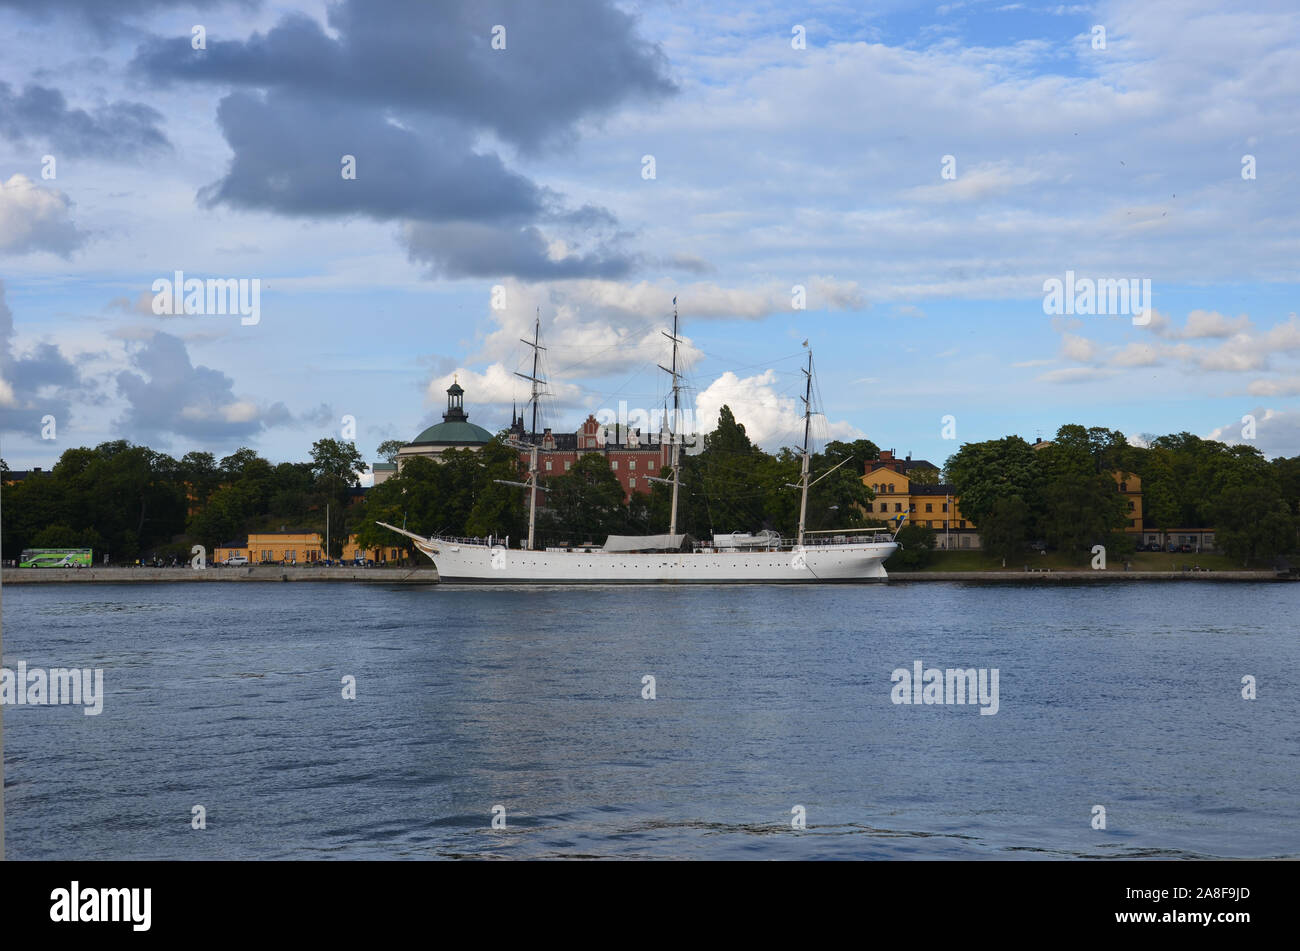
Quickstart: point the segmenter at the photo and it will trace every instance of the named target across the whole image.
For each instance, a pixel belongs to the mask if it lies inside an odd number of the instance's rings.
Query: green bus
[[[81,549],[31,549],[22,551],[19,567],[26,568],[69,567],[92,567],[92,549],[83,548]]]

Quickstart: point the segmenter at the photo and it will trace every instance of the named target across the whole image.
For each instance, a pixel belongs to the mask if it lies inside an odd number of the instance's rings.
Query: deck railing
[[[827,535],[805,536],[804,548],[850,544],[855,542],[868,543],[893,542],[893,533],[886,529],[862,529]],[[755,545],[716,546],[705,540],[696,540],[697,547],[712,548],[717,550],[760,551],[776,548],[793,549],[797,547],[796,540],[789,538],[774,538],[764,543]],[[474,538],[436,535],[432,540],[436,543],[488,547],[506,544],[506,538],[497,536]],[[560,550],[586,549],[587,545],[561,546]],[[594,545],[591,551],[603,551],[602,545]]]

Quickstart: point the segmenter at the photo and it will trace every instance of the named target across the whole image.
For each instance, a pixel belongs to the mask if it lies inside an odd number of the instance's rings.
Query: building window
[[[618,460],[611,460],[611,469],[617,471],[619,467],[619,463]]]
[[[1126,482],[1119,482],[1119,491],[1125,494],[1128,490]]]
[[[964,529],[968,526],[965,520],[961,520],[960,523],[960,528]]]
[[[867,512],[873,512],[873,503],[867,502],[865,506]]]
[[[942,506],[942,511],[947,514],[949,507],[947,502],[945,502]]]
[[[892,494],[893,493],[895,492],[895,484],[892,483],[888,485],[888,492]]]
[[[546,464],[546,470],[551,471],[553,467],[552,461],[547,459]]]
[[[636,479],[637,478],[633,477],[629,479],[629,488],[636,489]]]
[[[570,470],[572,464],[571,461],[566,461],[565,464],[565,470],[566,472]]]
[[[894,503],[894,512],[901,512],[902,510],[901,503]]]
[[[637,461],[634,459],[630,459],[628,465],[629,470],[635,470],[637,467]]]
[[[926,503],[925,507],[925,511],[928,513],[933,512],[933,507],[932,503]]]

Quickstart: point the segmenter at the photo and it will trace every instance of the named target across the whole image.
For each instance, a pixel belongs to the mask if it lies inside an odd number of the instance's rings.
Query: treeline
[[[175,556],[188,561],[191,544],[203,544],[210,554],[215,547],[252,531],[303,528],[324,532],[327,509],[331,522],[331,546],[337,556],[357,514],[349,511],[350,491],[367,467],[353,444],[324,438],[313,445],[310,462],[273,464],[245,447],[218,461],[210,452],[190,452],[179,459],[123,440],[66,450],[49,473],[34,473],[3,490],[3,559],[17,559],[25,548],[92,547],[97,564],[106,553],[114,563],[129,563],[138,558]]]
[[[1135,473],[1141,480],[1143,522],[1153,530],[1214,529],[1216,547],[1244,565],[1260,565],[1297,550],[1300,527],[1300,457],[1268,461],[1256,447],[1230,446],[1184,433],[1157,437],[1144,446],[1132,446],[1120,431],[1071,424],[1060,428],[1050,445],[1036,449],[1019,437],[965,444],[947,462],[944,472],[956,491],[962,516],[978,526],[985,551],[1004,558],[1018,558],[1034,541],[1081,558],[1096,544],[1105,544],[1110,554],[1131,554],[1135,536],[1124,531],[1135,514],[1128,511],[1127,498],[1119,492],[1113,472]]]
[[[398,547],[416,555],[406,540],[375,524],[381,520],[426,534],[526,538],[528,513],[525,489],[501,483],[523,482],[527,474],[517,451],[498,439],[479,451],[447,449],[439,462],[417,457],[403,462],[401,471],[362,497],[353,491],[367,467],[353,443],[322,439],[313,444],[310,461],[273,464],[246,447],[218,460],[209,452],[190,452],[179,458],[121,441],[65,451],[51,472],[32,475],[3,490],[3,558],[16,560],[24,548],[91,547],[98,562],[107,552],[115,563],[171,554],[187,560],[192,543],[212,549],[251,532],[298,528],[325,534],[328,511],[331,556],[338,556],[349,533],[356,533],[362,548]],[[1131,553],[1135,535],[1124,531],[1132,514],[1112,472],[1134,473],[1140,478],[1146,524],[1158,529],[1213,528],[1219,549],[1249,565],[1296,552],[1300,517],[1300,457],[1268,461],[1253,447],[1223,445],[1184,433],[1132,447],[1119,431],[1071,425],[1061,427],[1051,445],[1037,449],[1018,437],[963,445],[944,465],[964,518],[978,527],[985,550],[1014,559],[1035,542],[1084,558],[1098,542],[1114,555]],[[756,446],[725,405],[700,454],[682,453],[678,529],[704,539],[716,533],[772,530],[789,539],[798,531],[801,459],[789,448],[771,454]],[[602,454],[581,455],[569,472],[541,480],[537,526],[539,545],[602,543],[608,534],[651,534],[668,532],[672,486],[660,483],[624,502],[623,488]],[[831,442],[810,460],[808,531],[878,525],[864,511],[873,494],[861,481],[864,465],[879,454],[872,441]],[[890,564],[903,569],[923,566],[935,541],[931,529],[907,525],[898,537],[905,547]],[[392,458],[401,444],[390,443],[380,451]]]

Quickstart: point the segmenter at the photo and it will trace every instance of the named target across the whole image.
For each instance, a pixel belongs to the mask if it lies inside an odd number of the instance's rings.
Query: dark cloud
[[[456,222],[447,224],[414,223],[405,227],[403,234],[411,259],[428,265],[430,272],[436,275],[492,278],[509,274],[526,281],[596,277],[614,279],[626,277],[636,261],[630,256],[607,250],[589,254],[567,253],[557,258],[549,254],[547,241],[536,227],[505,228],[475,223]]]
[[[550,196],[527,179],[506,169],[497,155],[473,153],[464,146],[468,131],[448,124],[417,130],[396,126],[377,111],[327,100],[317,101],[272,92],[265,96],[240,92],[222,99],[217,120],[235,155],[226,177],[201,192],[203,202],[253,210],[266,209],[289,215],[364,215],[383,220],[406,218],[426,220],[522,220],[543,214]],[[356,179],[343,180],[342,159],[346,154],[356,158]]]
[[[272,426],[291,422],[292,416],[282,402],[262,408],[237,398],[233,391],[233,380],[218,370],[193,364],[182,339],[159,331],[130,354],[131,364],[137,372],[125,370],[116,375],[117,388],[128,404],[126,415],[114,423],[124,437],[146,443],[152,439],[179,436],[199,441],[223,444],[247,439]]]
[[[62,91],[29,83],[17,96],[8,84],[0,82],[0,135],[19,143],[33,139],[47,144],[54,153],[80,156],[89,155],[104,158],[129,158],[144,152],[169,149],[170,143],[158,127],[163,117],[157,110],[140,103],[117,101],[88,112],[82,109],[69,109]]]
[[[332,406],[326,403],[321,403],[313,410],[302,412],[299,417],[300,421],[317,428],[323,428],[337,423],[340,418]]]
[[[82,109],[69,109],[63,93],[56,89],[33,84],[26,85],[21,94],[15,94],[7,83],[0,82],[0,135],[18,143],[35,140],[46,144],[56,156],[60,154],[116,159],[133,157],[145,152],[170,149],[170,142],[158,127],[163,117],[157,110],[140,103],[117,101],[88,112]]]
[[[12,312],[7,304],[4,281],[0,279],[0,430],[24,434],[39,439],[44,415],[54,415],[57,426],[65,426],[69,418],[72,400],[80,396],[85,387],[75,366],[53,344],[41,343],[30,353],[20,358],[14,356],[12,349],[14,325]]]
[[[165,10],[175,8],[197,11],[223,7],[235,7],[251,10],[259,8],[262,0],[0,0],[0,9],[14,9],[43,22],[58,16],[66,16],[80,19],[98,31],[106,33],[121,33],[135,30],[127,25],[127,21]]]
[[[408,253],[438,275],[526,279],[625,275],[634,261],[617,250],[616,217],[593,204],[569,210],[560,195],[513,171],[482,142],[486,133],[525,149],[569,140],[579,120],[598,117],[631,98],[663,96],[673,91],[660,50],[637,35],[635,18],[603,0],[540,4],[526,0],[459,0],[437,4],[414,0],[344,0],[327,8],[332,38],[310,16],[286,14],[271,31],[240,41],[209,36],[206,51],[193,51],[188,37],[150,39],[140,47],[133,66],[153,82],[192,81],[242,87],[221,100],[217,119],[234,156],[225,176],[200,191],[201,203],[305,217],[360,216],[402,222]],[[506,27],[506,49],[490,48],[495,25]],[[355,156],[356,178],[342,177],[344,155]],[[555,255],[554,247],[584,246],[585,253]],[[542,231],[581,232],[581,240]]]
[[[688,254],[674,254],[660,260],[662,266],[700,275],[714,272],[716,268],[708,261],[697,256]]]
[[[471,126],[490,129],[502,138],[528,148],[567,133],[578,119],[608,112],[631,97],[657,97],[675,92],[662,51],[636,34],[636,19],[605,0],[566,0],[562,3],[539,3],[534,0],[344,0],[328,8],[328,25],[340,35],[331,39],[314,19],[302,14],[288,14],[270,31],[240,42],[210,38],[205,53],[196,56],[187,37],[151,39],[140,48],[134,64],[152,78],[214,81],[225,84],[290,90],[309,95],[455,119]],[[492,49],[492,30],[499,25],[505,28],[505,50]]]

